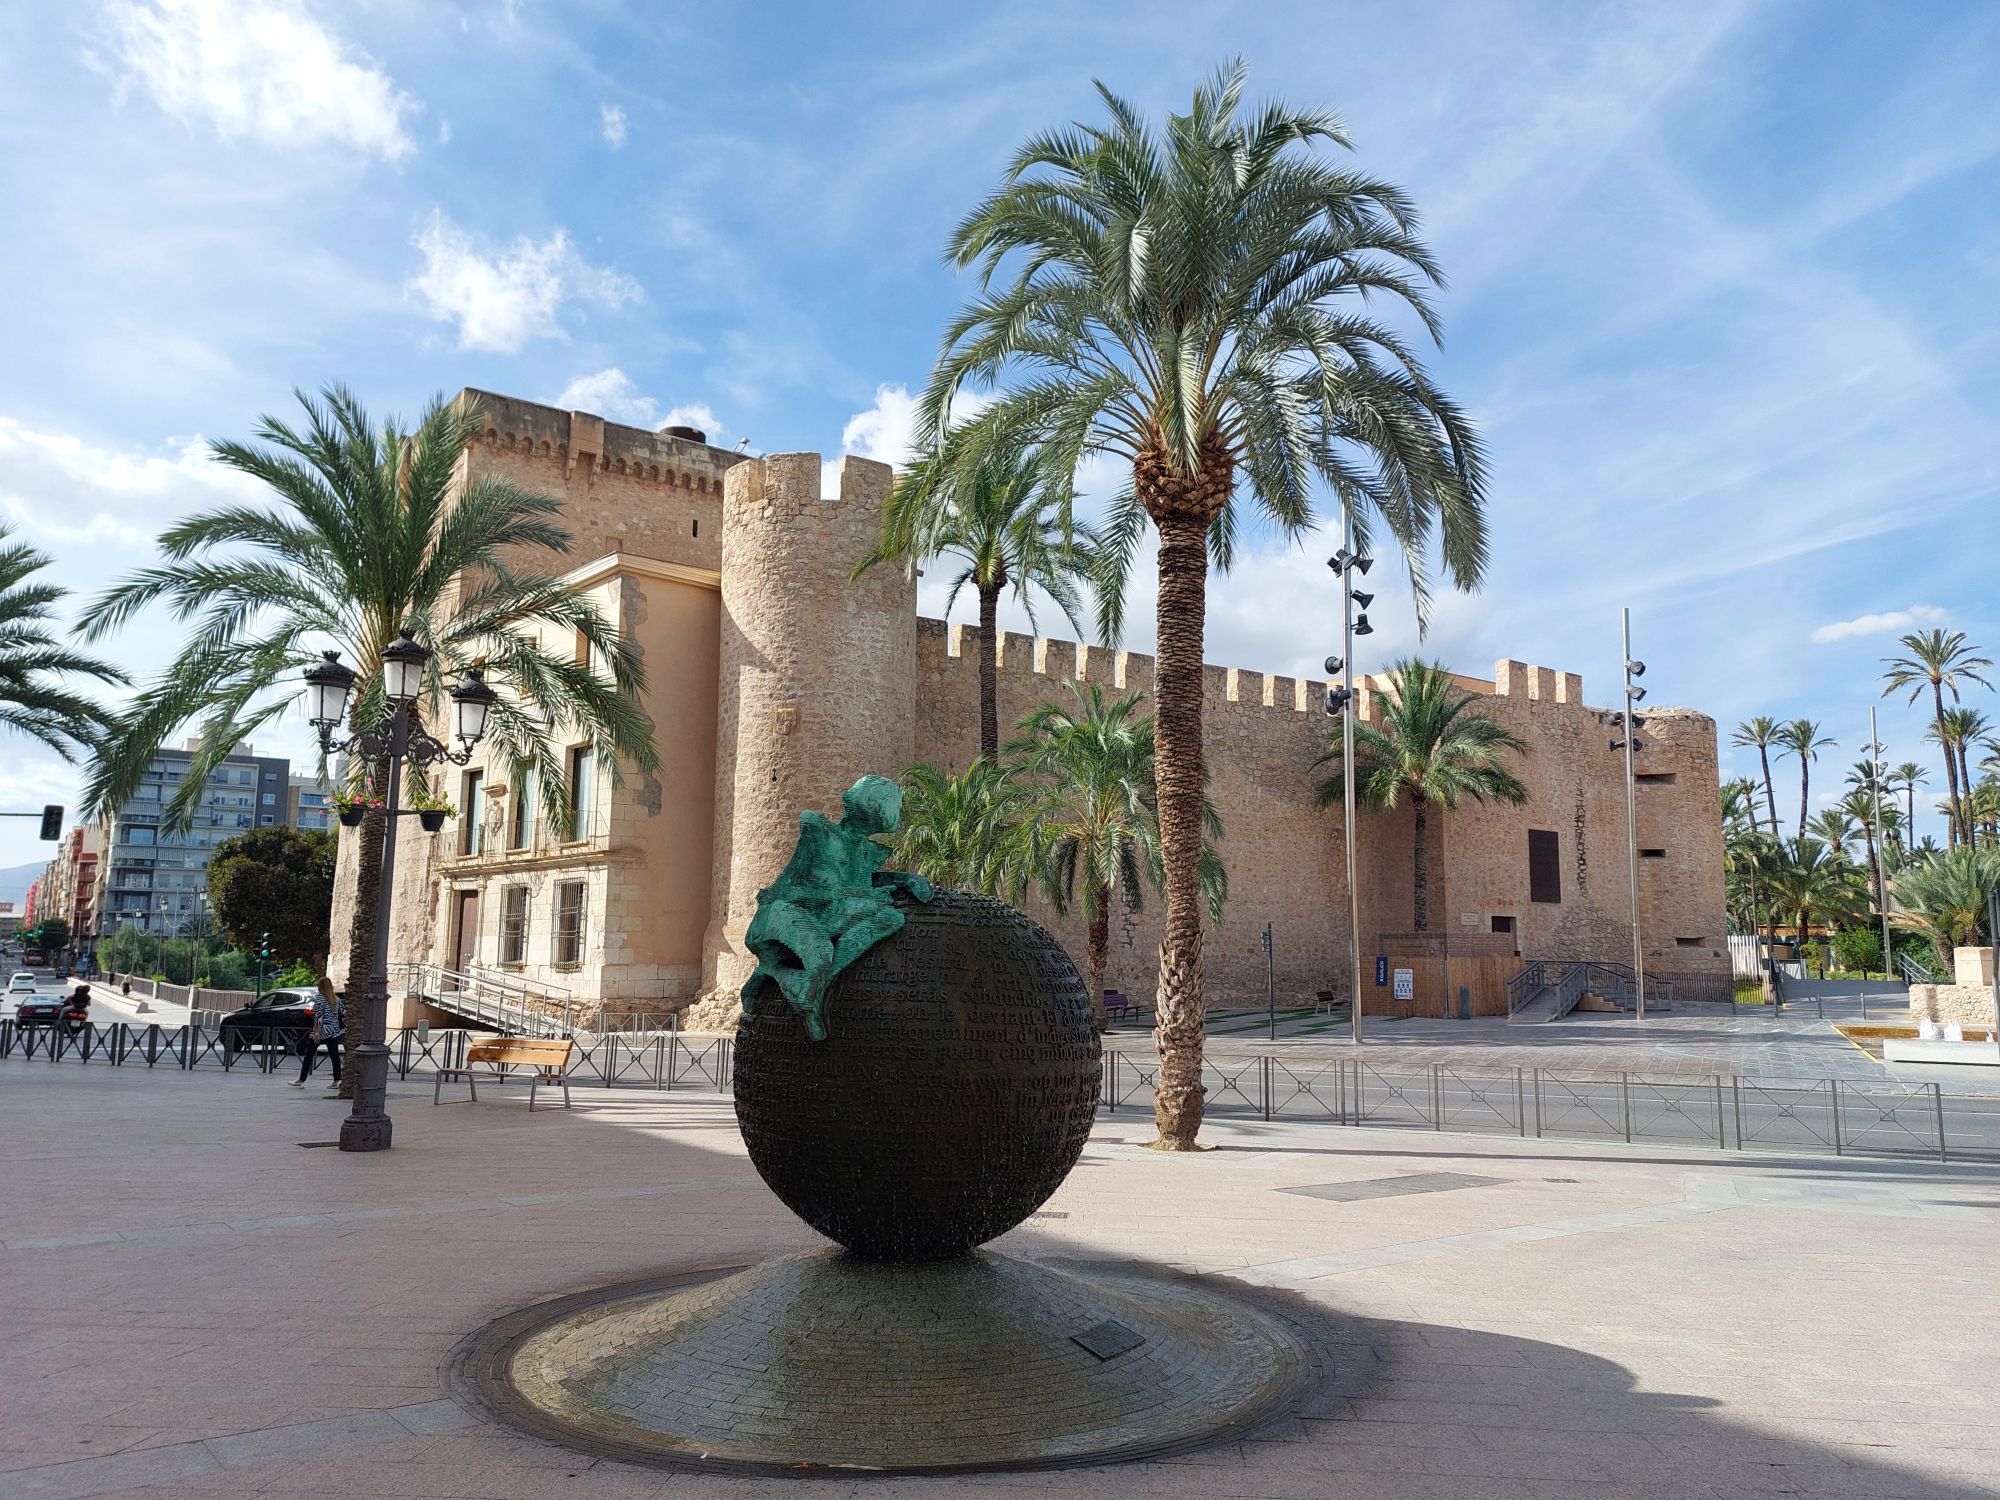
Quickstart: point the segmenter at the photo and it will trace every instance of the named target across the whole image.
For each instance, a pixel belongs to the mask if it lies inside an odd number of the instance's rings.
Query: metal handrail
[[[1897,972],[1906,984],[1939,984],[1947,981],[1927,963],[1904,952],[1896,954]]]
[[[1510,1017],[1537,997],[1546,985],[1546,962],[1535,960],[1507,981],[1508,1013]]]

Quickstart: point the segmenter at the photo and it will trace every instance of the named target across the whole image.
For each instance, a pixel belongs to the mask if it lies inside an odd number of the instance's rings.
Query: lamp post
[[[1882,782],[1886,763],[1882,757],[1883,747],[1879,740],[1875,707],[1870,706],[1869,764],[1869,797],[1875,859],[1876,900],[1880,924],[1885,977],[1885,984],[1893,983],[1891,934],[1888,914],[1883,834],[1880,815]]]
[[[383,718],[338,741],[332,732],[344,718],[357,675],[331,651],[305,673],[309,720],[317,731],[323,753],[352,752],[371,766],[388,764],[383,816],[388,820],[383,837],[370,974],[360,1010],[355,1058],[356,1084],[350,1116],[342,1123],[338,1147],[343,1151],[376,1151],[390,1148],[393,1128],[386,1110],[388,958],[396,852],[395,819],[415,810],[400,809],[402,763],[427,766],[444,760],[464,766],[485,731],[487,716],[497,696],[477,667],[467,669],[464,680],[451,690],[457,751],[426,732],[416,714],[431,653],[406,628],[382,653],[382,687],[388,710]]]
[[[1636,704],[1645,697],[1645,690],[1635,680],[1644,674],[1645,664],[1632,658],[1629,607],[1621,610],[1622,656],[1624,672],[1623,740],[1613,741],[1610,748],[1623,750],[1628,837],[1628,870],[1630,882],[1630,918],[1635,989],[1635,1020],[1645,1020],[1644,960],[1640,912],[1638,848],[1636,830],[1636,777],[1634,756],[1642,746],[1637,735],[1642,723],[1636,712]]]
[[[1350,937],[1351,1041],[1358,1046],[1363,1041],[1361,1011],[1362,971],[1357,880],[1353,639],[1373,632],[1364,613],[1356,617],[1355,605],[1365,608],[1373,602],[1373,595],[1355,591],[1355,576],[1367,574],[1373,559],[1358,554],[1355,547],[1351,506],[1342,502],[1342,546],[1327,563],[1343,584],[1343,655],[1326,659],[1328,677],[1341,676],[1341,686],[1328,689],[1326,712],[1342,720],[1343,829]]]

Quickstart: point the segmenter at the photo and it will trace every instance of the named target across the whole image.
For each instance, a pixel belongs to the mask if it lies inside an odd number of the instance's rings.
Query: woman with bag
[[[331,1062],[333,1082],[338,1086],[341,1076],[341,1043],[344,1030],[339,1002],[330,979],[323,976],[318,982],[318,992],[312,1003],[313,1012],[303,1047],[303,1061],[300,1075],[291,1086],[301,1089],[309,1078],[317,1058],[319,1047],[324,1044]]]

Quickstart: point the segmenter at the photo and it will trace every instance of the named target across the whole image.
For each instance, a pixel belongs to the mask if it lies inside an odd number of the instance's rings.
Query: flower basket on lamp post
[[[358,827],[364,822],[367,810],[365,806],[357,805],[350,807],[340,807],[337,811],[337,817],[340,824],[345,827]]]
[[[435,833],[441,830],[448,813],[442,809],[418,809],[418,817],[421,828],[427,833]]]

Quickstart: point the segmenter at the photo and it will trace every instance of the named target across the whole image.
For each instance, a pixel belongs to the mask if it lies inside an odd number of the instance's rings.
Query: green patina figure
[[[895,830],[900,820],[901,794],[896,782],[878,775],[865,775],[843,795],[843,819],[837,823],[813,809],[801,813],[799,839],[791,859],[775,881],[758,894],[758,909],[746,932],[746,945],[759,962],[740,990],[743,1009],[749,1015],[765,986],[774,986],[803,1017],[810,1038],[825,1040],[824,996],[833,979],[876,944],[901,929],[905,919],[893,902],[898,889],[920,902],[931,899],[932,885],[921,875],[883,869],[892,852],[876,839]]]

